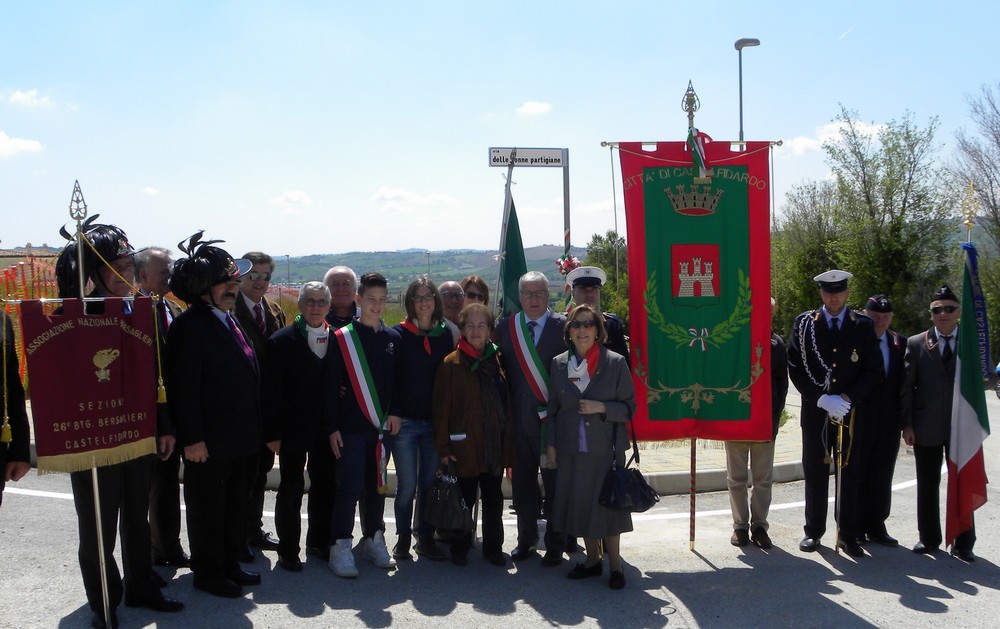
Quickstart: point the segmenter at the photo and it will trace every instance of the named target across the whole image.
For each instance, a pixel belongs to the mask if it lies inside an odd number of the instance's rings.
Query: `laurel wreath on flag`
[[[685,344],[692,348],[700,347],[701,351],[707,351],[709,346],[717,348],[732,338],[743,327],[749,322],[752,309],[750,283],[748,276],[738,268],[739,288],[736,305],[726,320],[716,324],[709,330],[702,327],[700,331],[695,327],[686,328],[675,323],[668,322],[656,302],[656,271],[650,275],[644,297],[648,320],[655,325],[671,340],[679,347]]]
[[[647,391],[647,404],[658,403],[664,394],[669,398],[679,394],[681,404],[690,404],[692,411],[696,416],[702,404],[713,404],[717,395],[737,394],[740,403],[751,404],[751,389],[764,371],[761,363],[762,347],[759,343],[754,349],[755,359],[751,366],[750,381],[745,387],[741,386],[741,380],[728,387],[708,387],[696,382],[680,387],[667,387],[660,380],[655,387],[649,383],[646,366],[640,348],[633,348],[636,358],[635,373],[646,387]]]

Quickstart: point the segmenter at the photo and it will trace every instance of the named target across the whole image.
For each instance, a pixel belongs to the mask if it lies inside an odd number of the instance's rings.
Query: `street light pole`
[[[739,64],[739,142],[742,144],[744,140],[743,119],[743,97],[742,74],[742,48],[747,47],[760,46],[760,40],[753,38],[740,38],[734,44],[735,48],[738,52]]]

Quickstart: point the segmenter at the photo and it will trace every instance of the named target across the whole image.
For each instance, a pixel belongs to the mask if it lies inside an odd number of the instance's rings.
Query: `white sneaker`
[[[335,575],[345,578],[356,578],[358,574],[351,544],[352,539],[339,539],[331,548],[331,553],[328,565]]]
[[[378,567],[386,569],[390,569],[396,567],[396,562],[390,555],[387,548],[383,531],[377,531],[372,538],[364,540],[364,556]]]

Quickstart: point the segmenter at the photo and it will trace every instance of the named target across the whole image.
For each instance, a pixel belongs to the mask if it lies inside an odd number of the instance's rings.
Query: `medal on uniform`
[[[850,358],[851,361],[855,363],[858,362],[859,358],[856,349],[854,349]]]

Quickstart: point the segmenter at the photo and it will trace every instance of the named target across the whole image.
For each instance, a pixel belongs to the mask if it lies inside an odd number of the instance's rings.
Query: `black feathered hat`
[[[104,263],[109,264],[119,259],[139,253],[129,244],[126,234],[116,226],[93,223],[100,216],[96,213],[81,226],[82,235],[94,246],[84,244],[82,250],[84,282],[93,278]],[[60,298],[80,297],[78,258],[78,243],[64,228],[59,231],[66,238],[72,240],[62,251],[56,261],[55,271]],[[125,278],[130,281],[135,278]]]
[[[185,258],[181,258],[174,262],[169,284],[171,291],[181,299],[189,303],[196,303],[216,284],[237,279],[249,272],[253,265],[248,259],[234,259],[226,250],[213,246],[222,240],[200,241],[204,231],[200,231],[184,242],[178,243],[178,248],[189,256]]]
[[[883,294],[879,294],[869,298],[864,309],[872,312],[889,313],[893,312],[891,300]]]

